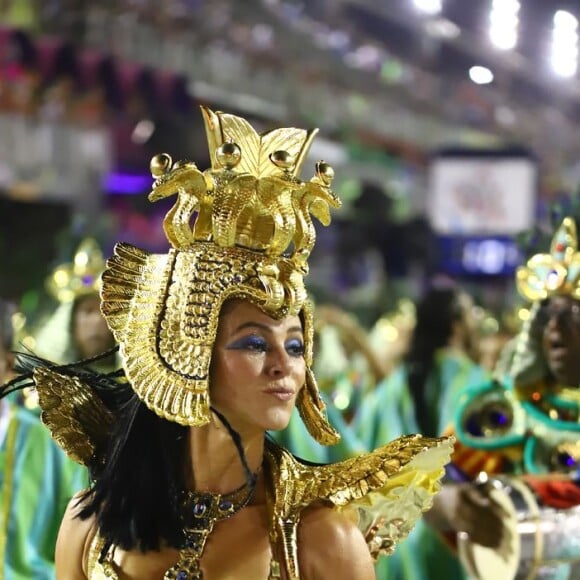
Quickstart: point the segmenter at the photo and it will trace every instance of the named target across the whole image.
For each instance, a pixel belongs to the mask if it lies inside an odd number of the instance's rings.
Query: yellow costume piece
[[[246,299],[274,319],[298,314],[303,321],[306,370],[306,381],[297,398],[297,408],[311,435],[321,444],[336,444],[340,437],[329,423],[312,370],[313,316],[302,278],[308,273],[307,260],[316,240],[312,215],[326,225],[330,222],[330,209],[341,205],[331,186],[334,171],[322,161],[317,163],[312,179],[302,182],[297,176],[315,133],[288,127],[259,134],[242,118],[202,108],[210,151],[211,168],[202,172],[190,161],[173,162],[166,153],[152,158],[151,169],[155,181],[149,199],[153,201],[176,194],[177,201],[164,220],[164,229],[172,248],[166,255],[155,255],[126,244],[118,244],[102,278],[102,310],[119,345],[126,378],[139,399],[153,412],[164,419],[195,428],[210,422],[209,371],[221,308],[226,299]],[[269,536],[273,555],[269,578],[299,579],[297,532],[302,510],[320,500],[351,515],[359,524],[373,556],[392,552],[396,543],[406,536],[423,511],[429,508],[453,445],[450,438],[403,437],[373,452],[334,465],[306,465],[275,444],[267,441],[263,466],[268,488]],[[48,369],[37,369],[34,374],[45,421],[57,441],[75,460],[88,464],[101,460],[116,415],[83,380]],[[215,523],[247,505],[252,493],[244,489],[227,496],[205,493],[206,504],[192,503],[197,521],[183,528],[194,540],[180,549],[180,561],[164,574],[166,579],[201,578],[200,561],[205,542]],[[111,559],[99,563],[96,556],[105,546],[97,534],[89,560],[90,578],[116,578],[116,573]]]

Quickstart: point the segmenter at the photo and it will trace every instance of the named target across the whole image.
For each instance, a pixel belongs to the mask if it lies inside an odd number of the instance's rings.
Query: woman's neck
[[[207,491],[219,493],[228,493],[247,483],[247,477],[240,456],[232,438],[226,428],[216,416],[212,414],[213,420],[208,424],[201,427],[192,427],[189,431],[189,466],[187,476],[190,488],[197,491]],[[260,431],[250,434],[240,434],[242,447],[251,472],[256,473],[261,468],[264,452],[264,433]]]

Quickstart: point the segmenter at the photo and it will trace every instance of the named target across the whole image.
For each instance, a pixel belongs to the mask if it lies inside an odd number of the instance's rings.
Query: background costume
[[[567,217],[555,233],[549,253],[534,255],[517,273],[517,284],[520,295],[533,302],[530,319],[505,352],[497,380],[473,384],[460,393],[455,419],[456,431],[459,440],[453,462],[468,478],[480,472],[524,476],[527,486],[533,490],[541,505],[564,510],[580,505],[580,489],[575,481],[580,465],[580,398],[577,385],[559,385],[552,377],[542,349],[542,334],[543,330],[542,309],[547,306],[541,302],[556,296],[567,296],[577,302],[580,298],[580,255],[577,248],[577,235],[574,219]],[[560,523],[550,535],[558,539],[559,549],[548,554],[552,558],[567,559],[580,556],[576,543],[577,531],[566,531],[565,518],[580,518],[578,508],[559,512]],[[580,571],[577,565],[564,563],[558,566],[547,566],[540,578],[576,578]],[[549,474],[570,474],[571,478],[545,478]],[[569,319],[568,323],[576,325],[577,321]]]
[[[48,580],[54,578],[54,552],[60,523],[68,502],[75,493],[87,485],[87,471],[70,460],[52,440],[46,428],[29,412],[3,400],[0,405],[0,577],[4,580]]]
[[[422,431],[416,419],[415,404],[408,385],[406,368],[402,364],[365,398],[356,417],[356,432],[362,444],[368,449],[373,449],[397,437]],[[431,578],[436,579],[459,578],[463,576],[461,566],[455,555],[440,535],[424,522],[420,521],[409,537],[397,549],[393,555],[380,560],[377,567],[377,577],[383,579]],[[481,383],[488,374],[463,353],[455,349],[446,348],[436,351],[433,368],[425,384],[426,394],[436,430],[432,435],[442,435],[452,421],[456,398],[462,388],[474,382]]]

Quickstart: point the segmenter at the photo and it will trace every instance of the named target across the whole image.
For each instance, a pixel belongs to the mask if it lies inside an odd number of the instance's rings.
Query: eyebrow
[[[237,327],[234,333],[237,333],[242,330],[248,328],[257,328],[267,332],[272,333],[273,332],[272,328],[265,324],[253,321],[249,321],[244,323]],[[298,332],[303,333],[303,330],[301,326],[293,326],[286,331],[289,333],[294,332]]]

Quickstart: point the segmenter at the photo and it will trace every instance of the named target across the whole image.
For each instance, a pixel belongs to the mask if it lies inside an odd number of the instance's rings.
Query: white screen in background
[[[443,158],[433,160],[429,174],[429,208],[431,223],[437,233],[445,235],[479,235],[483,234],[512,235],[530,227],[533,223],[537,181],[537,168],[535,163],[527,158]]]

